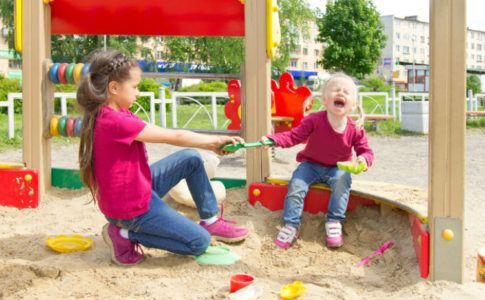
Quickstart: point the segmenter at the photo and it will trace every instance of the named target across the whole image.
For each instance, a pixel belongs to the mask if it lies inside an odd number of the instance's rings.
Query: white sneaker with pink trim
[[[342,246],[344,241],[343,240],[342,225],[340,222],[336,221],[330,221],[325,223],[326,239],[326,243],[327,247],[332,248],[338,248]]]

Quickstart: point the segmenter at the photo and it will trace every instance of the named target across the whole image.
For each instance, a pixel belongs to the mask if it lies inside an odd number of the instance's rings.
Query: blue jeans
[[[115,225],[129,230],[129,239],[151,248],[157,248],[184,255],[198,255],[203,253],[209,245],[211,238],[210,234],[202,227],[193,221],[183,216],[166,204],[161,198],[182,179],[186,179],[188,186],[197,208],[200,218],[207,219],[216,215],[219,211],[216,199],[203,165],[203,161],[198,151],[187,149],[174,153],[150,166],[152,177],[152,194],[148,211],[142,215],[126,220],[108,218],[109,222]]]
[[[302,162],[294,172],[288,186],[288,191],[285,198],[284,209],[284,223],[299,229],[304,204],[304,200],[311,184],[316,183],[324,183],[329,185],[331,189],[331,194],[328,208],[327,221],[337,221],[342,222],[345,218],[345,214],[349,198],[351,183],[351,177],[350,173],[341,170],[336,167],[325,167],[313,162]]]

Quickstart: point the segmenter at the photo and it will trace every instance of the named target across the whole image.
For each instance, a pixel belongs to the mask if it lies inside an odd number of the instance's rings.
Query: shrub
[[[386,84],[386,83],[383,77],[377,76],[371,76],[362,81],[362,83],[367,91],[376,92],[389,92],[390,90],[390,86]]]
[[[6,101],[8,97],[8,93],[18,92],[22,91],[20,82],[16,79],[9,79],[0,74],[0,101]],[[19,114],[22,110],[22,106],[20,105],[15,105],[15,112]],[[7,109],[6,107],[2,107],[0,111],[0,112],[5,113],[6,113]]]
[[[177,91],[184,92],[227,92],[227,83],[218,81],[208,82],[203,82],[189,86],[181,88]]]
[[[147,78],[143,78],[140,83],[138,87],[141,93],[142,92],[153,92],[155,96],[155,98],[159,99],[159,89],[161,85],[154,80],[155,79]],[[149,112],[150,108],[150,98],[148,97],[138,97],[137,103],[141,105],[146,112]],[[169,89],[165,89],[165,96],[166,98],[170,98],[170,91]],[[138,106],[135,105],[132,109],[132,111],[136,111],[138,107]]]

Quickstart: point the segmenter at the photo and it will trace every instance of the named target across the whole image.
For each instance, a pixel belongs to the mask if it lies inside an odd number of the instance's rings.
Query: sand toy
[[[53,237],[49,237],[46,241],[46,245],[53,250],[57,252],[63,253],[67,253],[80,251],[84,251],[90,248],[93,244],[93,239],[77,235],[65,236],[67,235],[60,235]]]

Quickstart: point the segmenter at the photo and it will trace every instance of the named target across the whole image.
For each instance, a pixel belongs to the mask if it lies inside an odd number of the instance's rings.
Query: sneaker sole
[[[279,243],[278,240],[275,240],[273,241],[275,245],[276,245],[280,248],[286,250],[290,248],[293,244],[294,243],[288,244]]]
[[[343,242],[335,244],[331,244],[327,242],[326,244],[327,248],[333,248],[333,249],[342,247],[344,243]]]
[[[236,243],[244,240],[248,237],[249,233],[243,236],[231,238],[219,236],[213,236],[213,237],[215,240],[227,243]]]
[[[108,231],[109,223],[103,226],[102,233],[103,239],[110,249],[111,261],[120,266],[127,267],[136,265],[144,261],[146,259],[144,258],[137,262],[132,264],[125,264],[118,261],[115,256],[114,252],[114,247],[110,238],[109,237]]]

